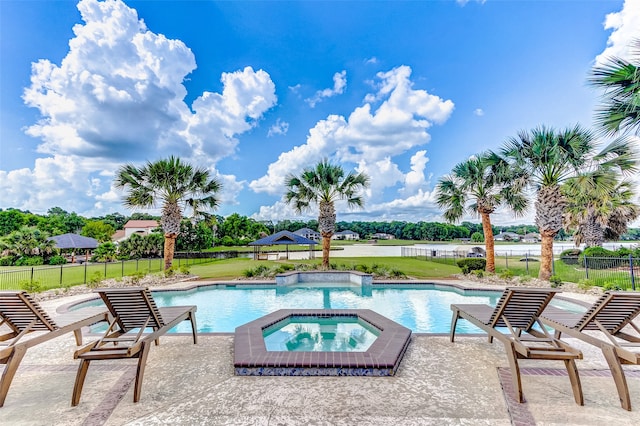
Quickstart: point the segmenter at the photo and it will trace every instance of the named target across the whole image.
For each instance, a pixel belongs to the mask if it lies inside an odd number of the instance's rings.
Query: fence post
[[[59,285],[62,286],[63,274],[62,264],[61,266],[60,264],[60,280]]]
[[[505,258],[506,270],[508,270],[509,269],[508,264],[508,252],[505,252]]]
[[[586,277],[587,281],[589,279],[588,262],[588,257],[586,256],[584,256],[584,264]]]
[[[636,291],[635,290],[635,284],[634,269],[633,258],[632,254],[629,254],[630,275],[631,277],[632,290]]]
[[[84,284],[88,283],[87,282],[87,263],[88,263],[85,259],[84,266]]]
[[[529,266],[528,251],[525,255],[526,272],[527,275],[529,275]]]
[[[32,267],[31,270],[30,283],[33,283],[34,275],[34,267]]]
[[[122,262],[121,265],[121,277],[124,277],[124,260],[120,261]]]
[[[107,276],[107,262],[105,259],[104,266],[104,277],[106,280]]]

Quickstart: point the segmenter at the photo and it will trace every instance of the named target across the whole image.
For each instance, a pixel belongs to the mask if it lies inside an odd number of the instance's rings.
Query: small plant
[[[174,276],[176,272],[176,268],[175,265],[167,269],[165,269],[163,273],[165,278],[169,278]]]
[[[592,280],[588,279],[580,279],[577,284],[578,288],[582,290],[588,290],[594,286],[594,284]]]
[[[20,282],[20,288],[30,293],[37,293],[43,290],[41,284],[38,280],[25,280]]]
[[[555,288],[559,287],[563,285],[563,281],[562,280],[559,276],[555,275],[552,275],[549,279],[551,287],[554,288]]]
[[[190,269],[188,265],[181,265],[179,268],[179,272],[183,275],[189,275],[190,273]]]
[[[603,284],[603,291],[620,291],[625,290],[617,283],[608,281]]]
[[[88,287],[93,289],[98,287],[101,282],[103,278],[101,273],[99,271],[95,271],[91,276],[88,281],[87,284]]]
[[[484,271],[482,270],[477,270],[473,271],[474,275],[478,278],[483,278],[484,276]]]
[[[519,276],[519,279],[521,283],[527,283],[531,281],[532,281],[532,277],[528,275],[522,275],[524,276]]]
[[[389,272],[389,276],[395,278],[406,278],[406,274],[398,269],[396,268],[391,268]]]
[[[512,279],[514,277],[514,273],[510,270],[504,270],[498,275],[500,279],[507,280],[507,281]]]
[[[129,281],[132,283],[130,284],[137,285],[146,275],[146,273],[140,271],[135,273],[134,274],[129,276]]]

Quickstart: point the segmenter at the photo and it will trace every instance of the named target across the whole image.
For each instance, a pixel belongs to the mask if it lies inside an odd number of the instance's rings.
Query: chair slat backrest
[[[131,288],[101,289],[96,290],[99,294],[112,314],[117,320],[119,325],[123,331],[127,332],[133,329],[140,328],[149,320],[146,326],[157,329],[164,326],[165,323],[149,289],[141,287],[135,287]]]
[[[33,298],[29,294],[24,291],[0,291],[0,315],[5,322],[14,332],[19,333],[23,331],[31,324],[30,331],[52,331],[58,329],[57,325]]]
[[[608,291],[601,296],[584,315],[576,325],[577,330],[600,330],[595,321],[598,321],[609,333],[614,334],[618,332],[636,318],[640,313],[640,293],[617,291]]]
[[[503,318],[506,318],[510,325],[527,331],[534,325],[535,321],[558,291],[554,289],[543,289],[517,288],[507,288],[499,300],[491,317],[489,324],[494,327],[506,327],[507,325]]]

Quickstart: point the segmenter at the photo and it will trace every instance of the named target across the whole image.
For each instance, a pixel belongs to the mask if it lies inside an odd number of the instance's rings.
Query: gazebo
[[[313,250],[312,246],[318,244],[316,241],[307,238],[289,231],[280,231],[274,234],[255,241],[248,244],[254,247],[254,260],[261,260],[260,251],[260,247],[270,245],[286,245],[286,259],[289,259],[289,245],[309,245],[310,258],[313,258]],[[268,260],[268,254],[267,257],[263,259]]]
[[[97,248],[99,243],[96,239],[72,233],[68,233],[51,237],[49,239],[55,242],[56,247],[61,250],[71,250],[71,263],[74,263],[76,250],[85,250],[86,255],[85,260],[88,260],[89,251]]]

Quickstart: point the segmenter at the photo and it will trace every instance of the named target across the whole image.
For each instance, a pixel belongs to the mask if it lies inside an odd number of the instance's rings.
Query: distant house
[[[129,220],[124,226],[123,230],[116,231],[116,233],[111,237],[112,241],[117,242],[122,241],[128,238],[133,234],[146,235],[151,234],[153,230],[159,227],[158,221],[154,220]]]
[[[502,232],[494,236],[494,240],[497,241],[520,241],[522,237],[522,236],[516,233],[510,232]]]
[[[294,234],[296,234],[311,240],[318,241],[321,239],[321,234],[309,228],[302,228],[294,232]]]
[[[343,231],[335,232],[331,239],[338,240],[359,240],[360,238],[359,234],[350,230],[345,230]]]
[[[383,233],[376,233],[371,236],[372,239],[387,240],[395,239],[395,236],[391,234]]]
[[[522,242],[527,243],[539,243],[541,240],[541,235],[537,233],[527,233],[529,234],[525,234],[522,238]]]

